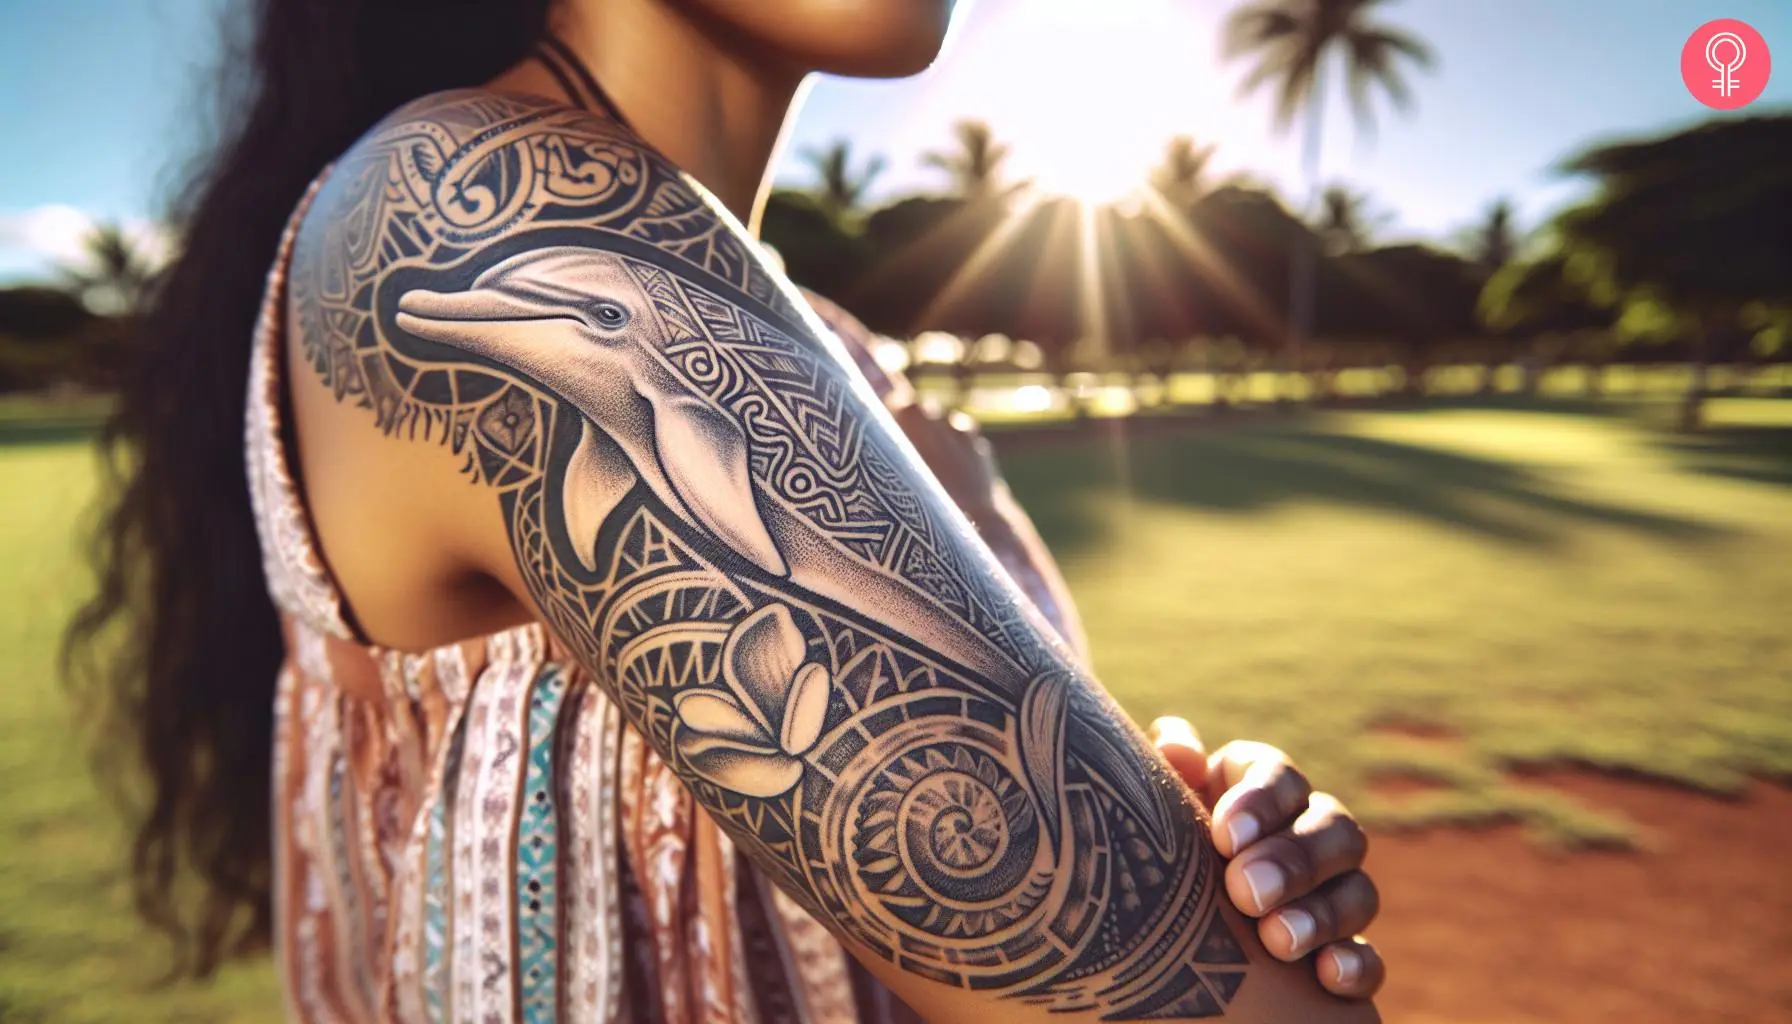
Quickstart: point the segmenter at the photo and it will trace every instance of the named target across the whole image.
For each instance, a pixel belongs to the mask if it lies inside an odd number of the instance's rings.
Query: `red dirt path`
[[[1388,1024],[1483,1024],[1544,1021],[1601,1024],[1792,1022],[1792,790],[1756,782],[1741,801],[1722,801],[1684,790],[1581,774],[1555,773],[1529,779],[1621,813],[1645,828],[1649,852],[1555,854],[1541,849],[1516,828],[1374,836],[1368,864],[1383,892],[1383,913],[1370,933],[1390,963],[1390,979],[1378,1003]]]

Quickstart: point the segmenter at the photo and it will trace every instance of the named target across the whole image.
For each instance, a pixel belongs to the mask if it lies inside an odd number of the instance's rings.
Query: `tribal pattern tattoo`
[[[331,173],[299,238],[291,281],[292,314],[303,356],[340,399],[370,408],[385,432],[443,443],[464,458],[464,472],[497,490],[516,555],[540,612],[762,870],[819,918],[905,970],[949,984],[1116,1020],[1219,1017],[1247,975],[1247,958],[1219,914],[1218,862],[1198,813],[1109,699],[1074,668],[920,464],[801,300],[758,261],[752,242],[688,179],[601,118],[531,100],[465,92],[412,104],[357,146]]]

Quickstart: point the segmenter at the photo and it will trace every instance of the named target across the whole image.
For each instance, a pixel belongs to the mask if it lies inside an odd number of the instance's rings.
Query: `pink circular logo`
[[[1771,57],[1765,39],[1750,25],[1736,19],[1717,19],[1700,26],[1684,45],[1681,56],[1681,70],[1684,83],[1691,94],[1706,106],[1721,110],[1737,110],[1759,97],[1768,82],[1771,70]]]

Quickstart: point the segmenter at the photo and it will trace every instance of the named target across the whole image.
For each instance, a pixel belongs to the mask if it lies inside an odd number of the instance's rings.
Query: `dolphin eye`
[[[605,329],[612,330],[619,329],[627,324],[631,318],[627,309],[617,303],[605,301],[601,301],[595,304],[595,315],[598,325]]]

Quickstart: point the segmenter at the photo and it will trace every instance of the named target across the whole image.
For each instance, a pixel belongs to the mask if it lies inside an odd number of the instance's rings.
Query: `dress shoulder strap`
[[[299,493],[289,462],[285,414],[284,357],[287,279],[296,234],[325,177],[321,174],[305,193],[288,221],[267,279],[261,310],[253,335],[248,382],[245,447],[249,486],[269,592],[280,610],[324,634],[352,641],[357,639],[345,618],[339,590],[320,556],[308,511]]]

